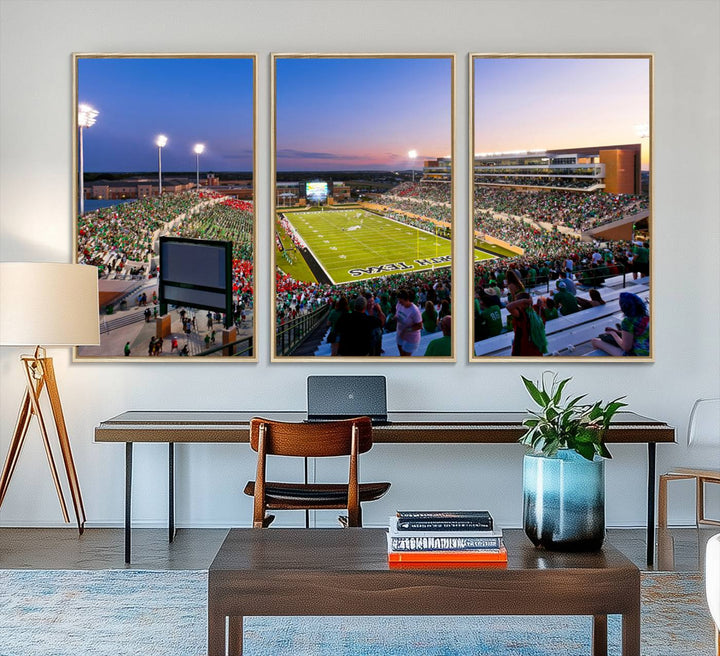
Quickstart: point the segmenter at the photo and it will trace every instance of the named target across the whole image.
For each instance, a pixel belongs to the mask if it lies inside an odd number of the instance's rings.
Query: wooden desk
[[[226,617],[229,621],[229,655],[242,655],[243,616],[468,615],[593,615],[592,656],[607,656],[607,614],[622,614],[622,656],[640,656],[640,574],[638,568],[610,545],[595,553],[559,553],[535,549],[520,529],[503,531],[508,552],[508,568],[388,569],[385,529],[232,529],[210,567],[208,579],[208,656],[225,656]]]
[[[125,549],[126,562],[130,563],[132,466],[133,444],[137,442],[169,443],[169,540],[174,536],[174,443],[249,443],[249,421],[254,416],[287,421],[302,421],[307,415],[303,411],[128,411],[105,421],[95,428],[95,442],[120,442],[126,444]],[[523,412],[389,412],[389,424],[374,427],[373,437],[374,443],[515,443],[524,432],[522,421],[527,415]],[[660,421],[628,412],[620,412],[615,416],[606,440],[609,443],[647,443],[648,452],[647,495],[647,561],[650,566],[654,560],[655,506],[655,464],[657,443],[674,443],[675,429]]]

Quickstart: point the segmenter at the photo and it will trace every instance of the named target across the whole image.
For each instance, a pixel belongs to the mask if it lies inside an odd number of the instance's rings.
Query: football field
[[[390,275],[394,273],[408,273],[450,266],[452,262],[452,241],[358,208],[345,210],[334,210],[287,212],[285,216],[306,244],[320,266],[333,283],[342,283]]]

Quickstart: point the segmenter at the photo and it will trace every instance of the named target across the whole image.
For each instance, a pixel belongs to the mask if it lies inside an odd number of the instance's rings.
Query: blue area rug
[[[206,649],[207,571],[157,571],[123,570],[80,571],[0,570],[0,656],[202,656]],[[590,618],[580,617],[337,617],[247,618],[245,622],[245,656],[476,656],[483,653],[495,656],[587,656],[590,652]],[[712,623],[705,603],[703,578],[699,574],[642,573],[642,656],[713,656]],[[609,654],[620,655],[620,617],[609,617]]]

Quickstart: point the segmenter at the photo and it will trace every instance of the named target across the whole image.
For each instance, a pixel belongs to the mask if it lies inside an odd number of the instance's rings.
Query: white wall
[[[561,374],[574,376],[574,389],[605,399],[627,393],[631,409],[678,426],[680,445],[658,447],[659,472],[673,465],[709,465],[710,452],[684,447],[687,414],[694,398],[719,394],[719,238],[719,5],[717,1],[422,1],[133,1],[1,0],[0,260],[72,261],[71,52],[257,52],[259,56],[258,171],[258,325],[260,361],[254,365],[111,363],[72,363],[68,348],[53,352],[90,525],[119,525],[123,519],[124,451],[121,445],[94,444],[93,429],[98,422],[128,409],[304,409],[304,378],[309,373],[382,373],[388,377],[391,409],[521,410],[529,406],[519,375],[536,376],[548,365],[515,363],[467,364],[467,307],[459,302],[456,312],[459,335],[457,364],[269,364],[270,222],[270,52],[455,52],[457,56],[456,138],[457,220],[461,226],[468,218],[468,52],[655,52],[654,275],[655,364],[550,363]],[[366,522],[380,525],[396,507],[474,505],[490,509],[505,527],[521,522],[521,450],[519,446],[380,446],[373,449],[364,467],[365,478],[387,477],[394,485],[386,500],[367,507]],[[248,525],[252,507],[240,490],[253,471],[254,457],[247,446],[188,446],[178,448],[178,525]],[[0,525],[59,525],[60,514],[37,430],[33,427],[1,512]],[[608,466],[608,524],[639,525],[645,521],[645,447],[614,447],[615,458]],[[162,524],[166,515],[166,448],[146,445],[137,447],[135,518],[148,524]],[[0,455],[6,453],[22,389],[17,348],[0,350]],[[691,486],[677,483],[671,499],[671,521],[688,522],[694,517]],[[457,230],[457,299],[468,299],[466,230]],[[717,494],[710,499],[716,515],[720,504]]]

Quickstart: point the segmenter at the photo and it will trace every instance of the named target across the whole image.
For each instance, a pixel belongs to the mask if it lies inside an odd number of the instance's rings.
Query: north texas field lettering
[[[348,272],[351,276],[358,277],[364,275],[369,275],[387,272],[410,270],[412,270],[414,267],[403,262],[396,262],[398,263],[386,264],[378,266],[373,266],[361,268],[354,268],[349,270]]]
[[[429,266],[434,264],[447,263],[451,262],[452,255],[445,255],[432,258],[420,259],[413,260],[420,266]]]

